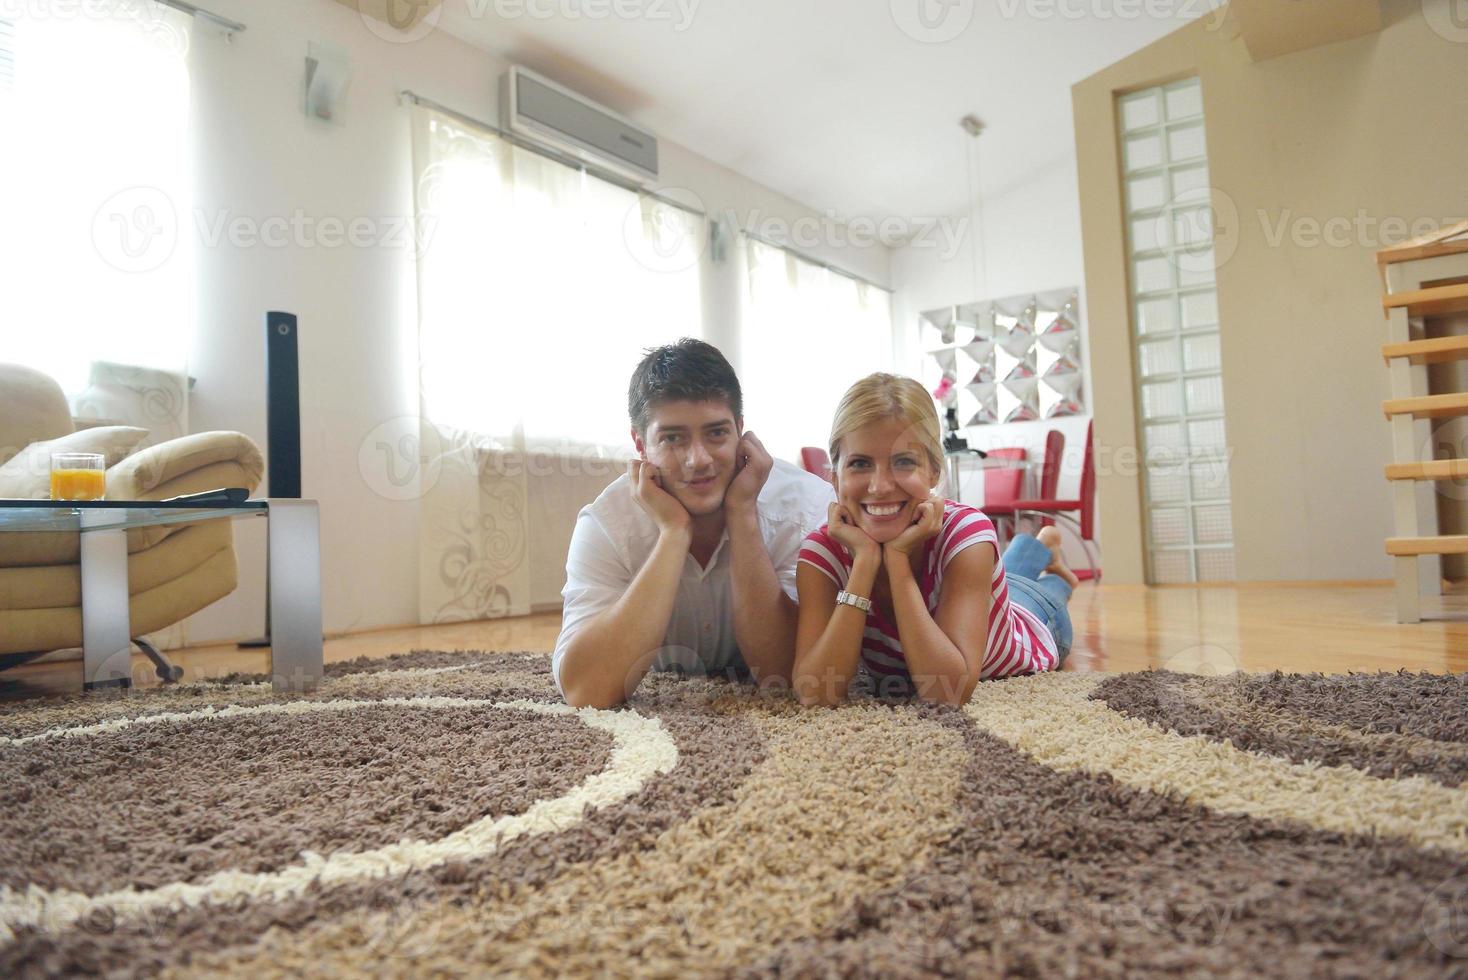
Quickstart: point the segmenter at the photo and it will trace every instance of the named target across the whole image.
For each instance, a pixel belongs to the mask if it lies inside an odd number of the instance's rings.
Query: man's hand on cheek
[[[629,463],[628,475],[633,487],[634,499],[653,520],[661,533],[672,532],[686,533],[692,524],[690,514],[680,501],[663,487],[660,469],[650,462],[632,459]]]
[[[753,431],[745,431],[736,450],[736,474],[725,495],[725,506],[731,509],[753,508],[773,467],[773,459]]]

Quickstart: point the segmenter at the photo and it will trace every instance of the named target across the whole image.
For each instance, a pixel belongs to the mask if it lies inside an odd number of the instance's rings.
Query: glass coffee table
[[[208,520],[260,517],[267,519],[269,606],[272,683],[276,691],[306,691],[319,685],[323,669],[319,511],[315,500],[270,498],[225,504],[156,501],[68,501],[0,499],[0,532],[75,532],[80,534],[81,604],[83,631],[83,678],[85,687],[130,686],[132,646],[129,605],[127,529]]]

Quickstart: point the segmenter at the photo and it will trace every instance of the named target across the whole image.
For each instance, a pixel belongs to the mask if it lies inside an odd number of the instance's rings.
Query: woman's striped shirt
[[[940,601],[944,572],[954,557],[969,547],[985,543],[995,551],[986,651],[980,678],[991,679],[1056,669],[1059,659],[1055,641],[1047,626],[1032,611],[1011,603],[1005,571],[997,552],[997,536],[992,522],[978,509],[947,500],[941,531],[926,542],[918,585],[930,614],[936,614]],[[875,677],[909,674],[895,621],[888,621],[875,604],[867,616],[862,647],[862,662]],[[846,588],[853,562],[845,548],[829,535],[827,524],[806,536],[797,560],[819,569],[842,591]]]

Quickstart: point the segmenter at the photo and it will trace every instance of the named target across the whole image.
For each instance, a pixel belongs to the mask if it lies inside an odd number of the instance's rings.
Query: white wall
[[[190,369],[196,380],[190,425],[195,431],[236,428],[265,443],[263,313],[280,308],[300,314],[304,492],[322,502],[324,626],[329,633],[417,622],[418,502],[391,500],[372,488],[386,477],[374,445],[385,422],[417,413],[414,267],[411,250],[397,241],[369,248],[311,246],[309,237],[280,247],[223,243],[197,249],[196,314]],[[200,23],[194,36],[194,102],[198,146],[196,210],[211,223],[219,216],[256,222],[303,213],[312,220],[373,218],[384,236],[412,215],[408,110],[399,106],[396,93],[406,87],[477,118],[495,121],[497,80],[506,65],[455,38],[436,33],[410,43],[384,41],[351,10],[329,0],[208,0],[208,9],[249,26],[229,44]],[[680,147],[664,144],[662,185],[692,190],[711,212],[758,212],[786,220],[820,215]],[[189,642],[258,635],[264,622],[264,528],[255,522],[236,524],[241,580],[239,591],[189,621]],[[346,47],[355,71],[346,101],[335,125],[307,119],[300,108],[307,42],[332,41]],[[736,347],[740,285],[729,265],[705,269],[708,334],[716,342]],[[879,246],[865,251],[831,246],[808,251],[881,284],[890,281],[890,252]],[[487,384],[502,366],[484,365]],[[494,289],[493,269],[486,269],[484,288]],[[358,467],[364,443],[368,466]],[[759,368],[734,362],[745,373]]]
[[[984,197],[979,211],[971,215],[967,231],[955,255],[944,257],[942,248],[911,246],[897,250],[893,255],[894,318],[901,369],[917,377],[930,337],[921,337],[918,316],[922,311],[960,303],[1075,287],[1081,290],[1084,311],[1083,270],[1075,158],[1074,153],[1036,170],[1029,181]],[[1042,460],[1045,435],[1052,428],[1060,429],[1066,437],[1066,456],[1059,491],[1062,498],[1078,494],[1080,463],[1089,416],[975,427],[963,432],[972,447],[984,449],[1005,446],[1026,446],[1033,461]],[[981,499],[981,489],[965,480],[965,500]],[[1088,340],[1083,339],[1084,373],[1090,383]],[[1089,328],[1083,317],[1083,337]]]

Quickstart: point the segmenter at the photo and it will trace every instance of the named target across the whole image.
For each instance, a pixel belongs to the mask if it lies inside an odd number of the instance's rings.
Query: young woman
[[[977,509],[932,495],[943,471],[939,421],[933,400],[917,381],[888,374],[873,374],[849,388],[838,407],[828,443],[838,500],[830,506],[827,524],[805,538],[797,568],[799,615],[793,685],[803,704],[835,705],[845,699],[850,682],[861,670],[871,675],[880,693],[913,693],[926,700],[954,704],[966,702],[979,680],[1056,669],[1068,653],[1073,635],[1066,605],[1077,580],[1060,559],[1058,531],[1047,527],[1037,536],[1016,535],[1000,561],[994,524]]]

